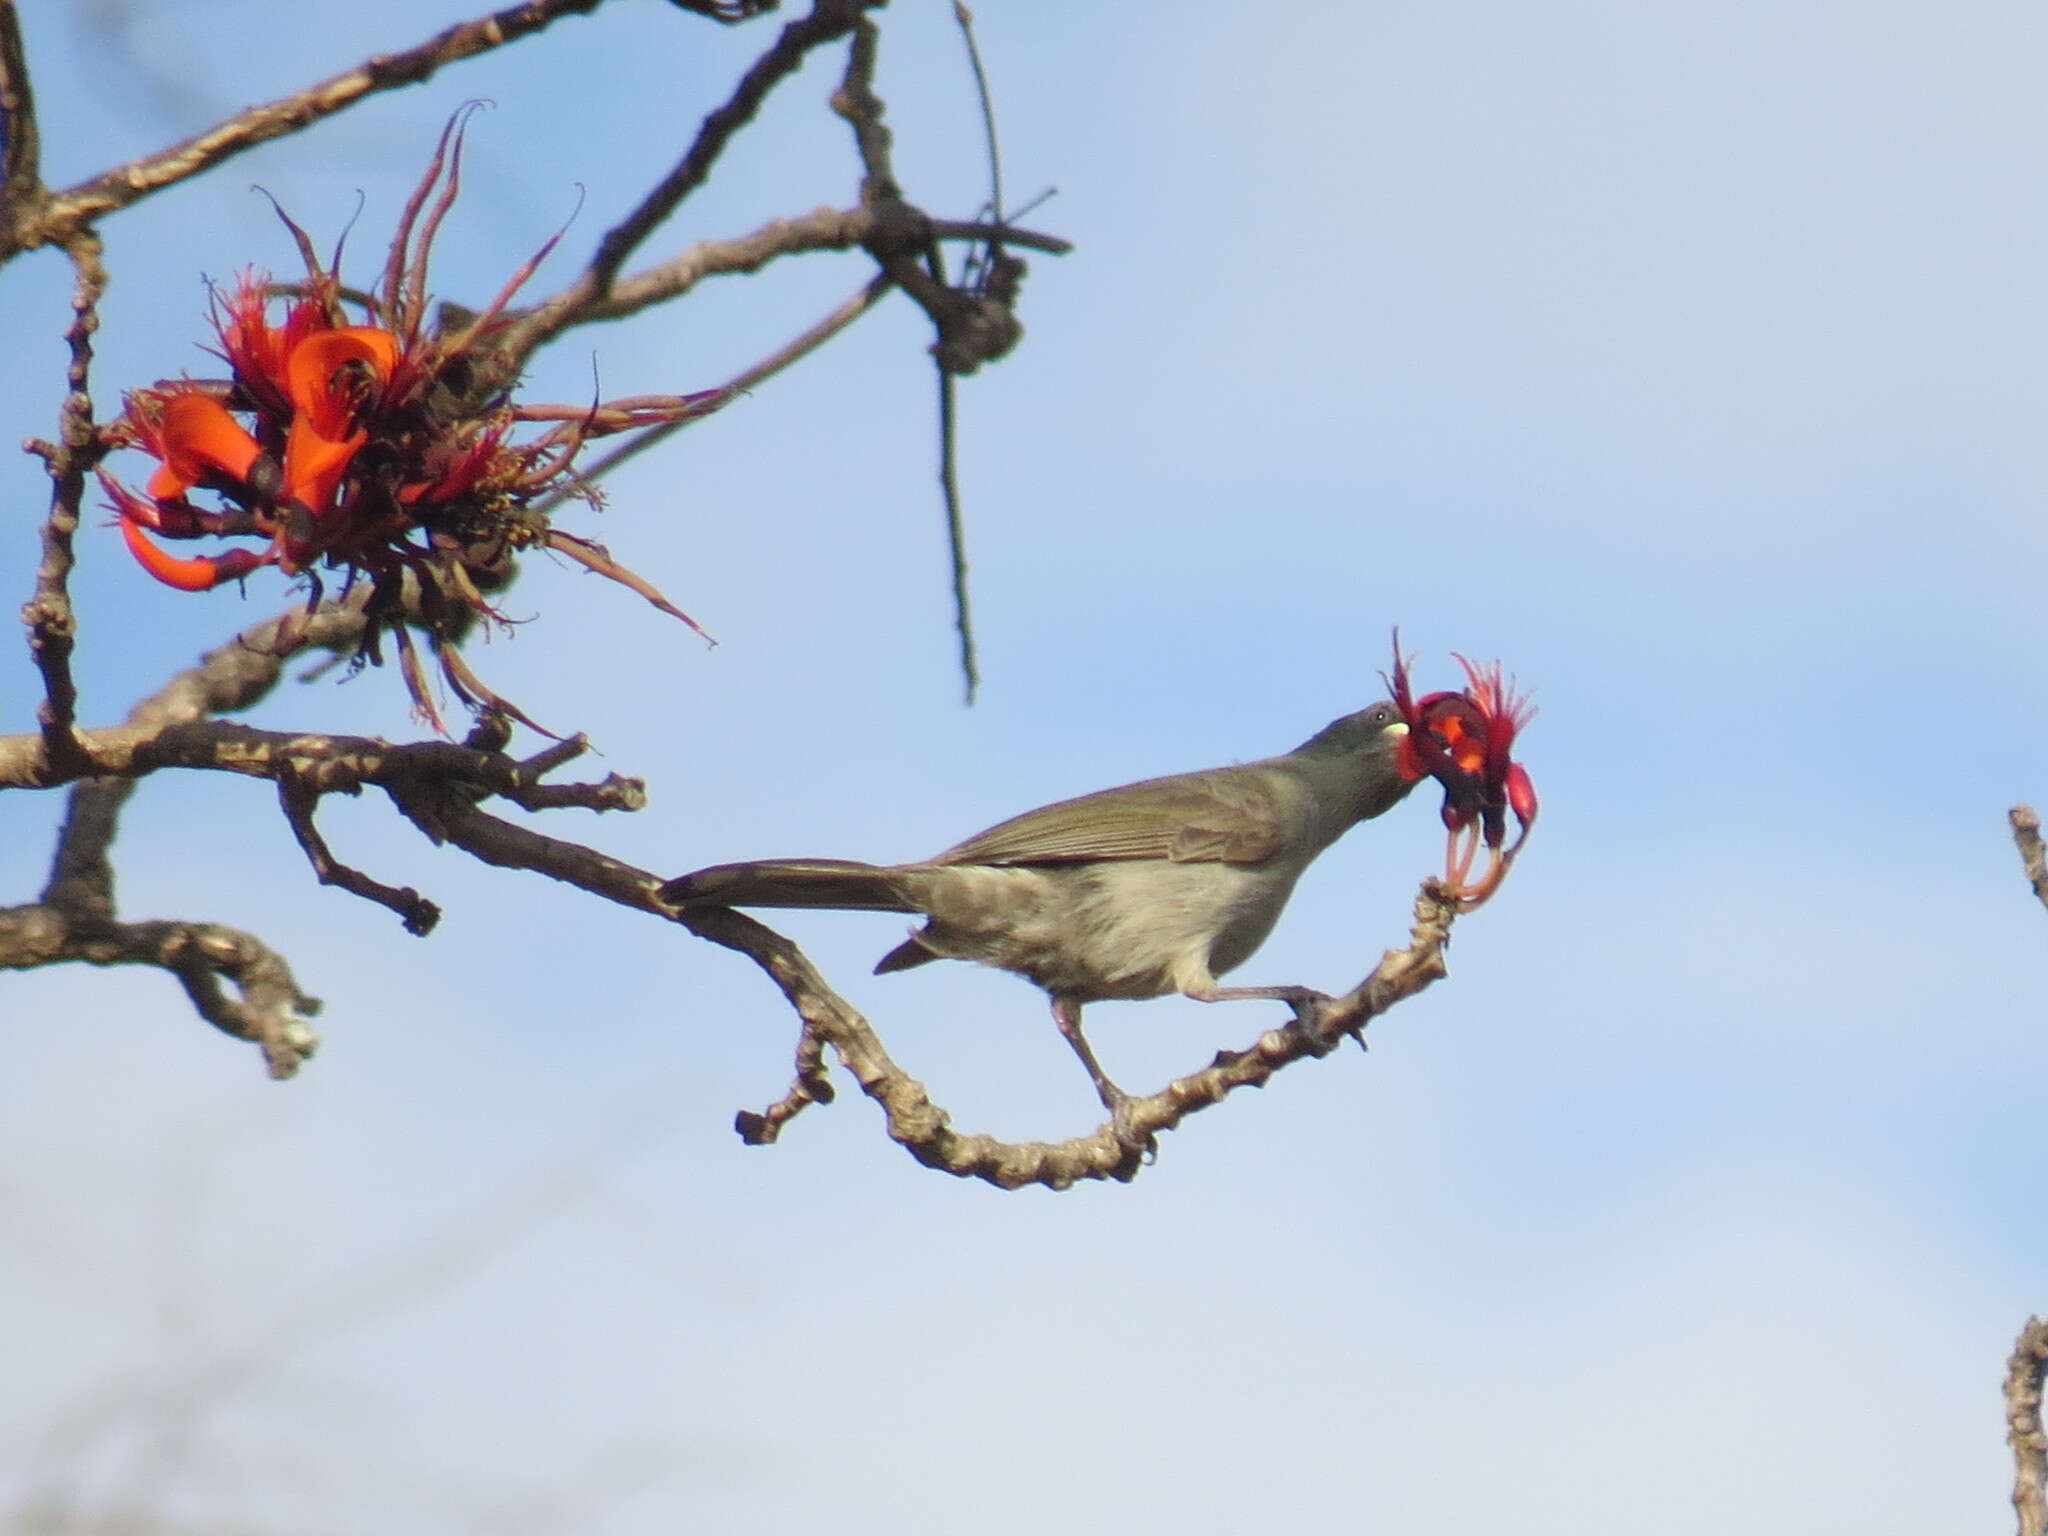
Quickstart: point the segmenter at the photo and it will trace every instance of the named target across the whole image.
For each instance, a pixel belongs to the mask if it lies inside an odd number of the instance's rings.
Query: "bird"
[[[715,865],[665,882],[658,894],[671,907],[842,909],[917,913],[926,921],[875,965],[876,974],[894,973],[946,958],[973,961],[1019,974],[1046,992],[1055,1024],[1082,1064],[1120,1135],[1127,1133],[1129,1098],[1103,1071],[1082,1030],[1082,1009],[1092,1002],[1180,994],[1200,1001],[1279,1000],[1307,1020],[1328,996],[1302,985],[1220,986],[1217,979],[1246,962],[1268,938],[1305,868],[1353,826],[1389,811],[1426,776],[1460,772],[1446,754],[1403,751],[1411,716],[1429,730],[1429,717],[1405,696],[1338,718],[1287,753],[1257,761],[1150,779],[1050,804],[999,823],[926,860],[886,866],[838,859],[776,859]]]

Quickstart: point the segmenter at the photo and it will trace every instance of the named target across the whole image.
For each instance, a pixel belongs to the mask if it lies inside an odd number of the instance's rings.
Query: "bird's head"
[[[1536,713],[1526,696],[1517,696],[1498,662],[1481,666],[1457,655],[1469,682],[1465,690],[1414,695],[1396,631],[1391,687],[1394,704],[1408,728],[1397,749],[1397,768],[1410,783],[1434,777],[1444,789],[1441,817],[1448,831],[1445,884],[1466,911],[1486,901],[1498,887],[1537,817],[1537,798],[1528,774],[1511,756],[1516,735]],[[1476,881],[1471,872],[1482,842],[1488,851],[1488,866]],[[1506,844],[1508,814],[1518,823],[1514,843]]]

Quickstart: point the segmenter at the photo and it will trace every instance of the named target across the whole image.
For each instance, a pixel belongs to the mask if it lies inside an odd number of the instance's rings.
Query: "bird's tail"
[[[906,899],[891,869],[854,861],[823,859],[788,859],[715,865],[671,880],[659,888],[660,899],[674,906],[706,906],[835,909],[911,912],[921,910]]]

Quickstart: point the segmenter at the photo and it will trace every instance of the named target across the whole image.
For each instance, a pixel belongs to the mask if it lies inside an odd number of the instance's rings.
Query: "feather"
[[[1185,862],[1259,863],[1277,854],[1284,844],[1291,807],[1274,775],[1255,764],[1153,779],[1049,805],[998,824],[935,857],[933,865],[1017,865],[1151,859]]]
[[[675,905],[709,905],[778,908],[807,908],[911,912],[920,910],[906,899],[889,869],[855,861],[820,859],[793,859],[748,862],[713,866],[666,883],[659,892],[663,900]]]

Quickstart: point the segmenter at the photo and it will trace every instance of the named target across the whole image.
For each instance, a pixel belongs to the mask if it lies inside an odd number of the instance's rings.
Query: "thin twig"
[[[954,375],[943,367],[937,369],[940,447],[939,476],[948,537],[959,663],[963,677],[965,705],[975,704],[980,681],[971,613],[964,522],[956,470],[957,425]]]
[[[424,938],[439,922],[440,908],[413,888],[388,886],[336,859],[314,823],[319,794],[294,778],[281,778],[278,784],[279,801],[288,823],[321,885],[334,885],[351,894],[383,906],[400,916],[406,932]]]
[[[257,145],[296,132],[349,107],[369,95],[425,81],[445,65],[473,57],[537,33],[565,15],[593,12],[604,0],[525,0],[495,12],[445,29],[421,44],[396,53],[377,55],[352,68],[289,95],[246,110],[182,142],[45,197],[34,218],[0,233],[0,260],[23,248],[60,240],[109,213],[194,176]]]
[[[51,507],[42,527],[41,554],[33,596],[23,610],[31,653],[43,681],[44,697],[38,709],[38,721],[51,763],[74,768],[78,761],[75,737],[77,690],[69,665],[77,623],[67,585],[75,560],[73,548],[88,471],[104,452],[96,430],[89,387],[93,336],[98,324],[97,307],[107,281],[98,237],[87,230],[68,239],[65,247],[75,269],[71,321],[65,332],[68,356],[59,443],[31,445],[44,459],[51,482]]]
[[[865,248],[881,233],[881,220],[867,208],[820,208],[804,215],[773,220],[742,236],[699,241],[666,261],[615,281],[605,297],[578,301],[575,316],[557,326],[551,311],[571,303],[568,291],[511,314],[515,348],[529,336],[550,339],[572,326],[621,320],[684,294],[708,277],[752,274],[780,257]],[[1007,244],[1058,255],[1072,250],[1070,241],[1039,231],[978,221],[925,219],[920,228],[923,239]],[[534,331],[525,325],[530,317],[540,317]]]
[[[999,141],[990,87],[974,31],[974,16],[966,5],[954,0],[953,11],[965,45],[974,78],[983,121],[991,188],[989,208],[993,222],[1004,222],[1004,203]]]
[[[821,320],[765,358],[736,375],[721,387],[723,392],[735,395],[751,390],[817,349],[872,308],[894,285],[880,273]],[[680,420],[652,427],[604,455],[578,474],[581,483],[594,484],[632,458],[662,442],[689,423]],[[571,493],[565,489],[554,492],[536,505],[537,512],[549,512]]]
[[[806,1021],[800,1029],[794,1053],[795,1068],[790,1089],[782,1098],[762,1112],[742,1110],[735,1117],[735,1131],[747,1145],[768,1145],[776,1141],[783,1126],[811,1103],[833,1103],[836,1095],[824,1061],[825,1037]]]
[[[605,234],[585,271],[559,295],[537,307],[499,338],[503,349],[514,359],[528,358],[538,347],[581,319],[587,306],[606,300],[627,259],[706,179],[732,137],[751,121],[774,88],[799,69],[811,51],[844,35],[861,17],[862,10],[883,0],[817,0],[810,15],[785,26],[775,42],[748,69],[726,101],[707,115],[690,147],[672,169],[626,218]]]

